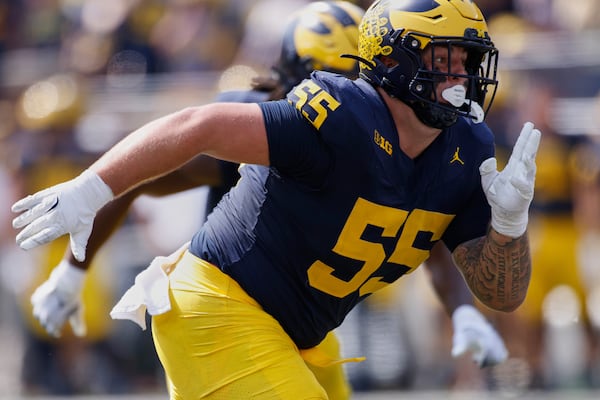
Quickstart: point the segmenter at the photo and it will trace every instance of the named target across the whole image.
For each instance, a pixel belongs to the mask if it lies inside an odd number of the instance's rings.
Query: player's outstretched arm
[[[71,236],[71,249],[76,259],[82,262],[85,258],[85,250],[95,216],[99,210],[114,198],[118,197],[140,185],[170,173],[201,153],[232,161],[268,165],[268,148],[262,114],[257,104],[243,104],[222,103],[188,108],[151,122],[137,130],[118,143],[78,177],[27,197],[15,203],[11,209],[19,215],[13,221],[13,227],[21,229],[16,239],[18,245],[25,250],[52,241],[66,233]]]
[[[255,104],[227,104],[223,103],[185,109],[154,121],[140,128],[118,143],[89,168],[72,180],[53,186],[17,201],[12,207],[12,211],[19,214],[13,221],[13,228],[21,229],[16,238],[17,245],[26,250],[48,243],[65,234],[70,234],[70,249],[76,261],[83,262],[86,258],[86,250],[96,214],[110,202],[143,185],[177,170],[198,155],[204,153],[232,161],[268,164],[268,152],[265,129],[260,108]],[[66,320],[70,320],[78,334],[84,334],[86,328],[82,327],[80,294],[85,274],[82,270],[65,261],[56,268],[50,278],[36,290],[32,299],[34,306],[34,314],[52,335],[58,336]],[[106,239],[115,225],[98,228],[98,238],[94,242],[93,253]],[[124,200],[120,207],[127,208],[130,203]]]
[[[262,113],[257,104],[234,103],[217,103],[198,107],[190,107],[149,123],[129,135],[111,149],[89,168],[98,174],[117,196],[148,180],[154,179],[178,168],[199,154],[205,154],[221,159],[242,163],[268,165],[268,147]]]
[[[491,207],[491,226],[486,236],[459,245],[453,252],[454,259],[470,289],[477,298],[487,306],[497,311],[514,311],[525,299],[531,273],[531,263],[529,242],[526,232],[528,221],[529,206],[533,198],[536,167],[535,158],[541,136],[540,130],[534,129],[533,123],[527,122],[522,129],[506,167],[500,172],[496,170],[496,158],[486,159],[480,166],[482,188]]]

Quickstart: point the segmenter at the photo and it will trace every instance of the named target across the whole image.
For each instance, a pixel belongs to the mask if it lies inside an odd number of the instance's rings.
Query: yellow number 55
[[[301,111],[304,116],[318,129],[326,119],[329,111],[333,111],[339,107],[340,103],[332,96],[315,83],[312,81],[308,80],[297,87],[293,93],[298,99],[295,105],[296,108]]]
[[[348,281],[339,278],[333,275],[335,268],[320,261],[314,262],[308,270],[309,285],[319,290],[336,297],[342,298],[360,289],[361,296],[371,293],[387,285],[380,277],[372,276],[386,260],[386,254],[382,244],[363,240],[361,237],[366,227],[370,225],[383,228],[382,237],[395,237],[402,226],[405,225],[394,249],[387,261],[414,269],[427,259],[430,251],[417,248],[413,246],[416,237],[421,233],[426,232],[431,233],[431,240],[436,241],[440,239],[442,234],[454,216],[420,209],[413,210],[410,214],[406,211],[376,204],[359,197],[333,249],[334,252],[348,258],[365,262],[359,271]]]

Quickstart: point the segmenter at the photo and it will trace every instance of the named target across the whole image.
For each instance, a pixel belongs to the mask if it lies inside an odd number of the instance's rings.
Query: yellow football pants
[[[186,252],[173,271],[169,274],[171,311],[152,318],[152,329],[156,350],[166,373],[171,399],[288,399],[292,400],[309,399],[347,399],[351,395],[339,358],[339,345],[335,336],[331,333],[316,349],[300,352],[276,320],[268,314],[232,279],[214,266]],[[334,362],[324,367],[309,367],[303,358],[315,360],[315,350],[321,358],[324,354]],[[319,382],[315,375],[324,380]]]

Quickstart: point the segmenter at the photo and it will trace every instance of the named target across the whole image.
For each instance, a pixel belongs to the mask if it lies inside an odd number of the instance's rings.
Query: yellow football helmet
[[[347,76],[358,75],[358,62],[354,59],[341,57],[342,53],[356,56],[358,52],[358,26],[364,13],[363,9],[347,1],[318,1],[309,4],[293,15],[287,25],[283,35],[281,55],[274,69],[281,83],[290,88],[309,76],[313,70],[321,70],[340,73]]]
[[[469,104],[458,107],[438,100],[434,90],[437,83],[452,77],[463,77],[468,81],[467,99],[474,101],[489,111],[497,85],[497,61],[498,51],[490,39],[486,22],[482,13],[472,0],[377,0],[367,9],[359,28],[359,44],[360,76],[375,86],[380,86],[390,95],[399,99],[411,106],[420,120],[428,126],[444,128],[454,124],[460,115],[469,117]],[[466,75],[462,75],[426,69],[422,59],[423,51],[431,51],[433,59],[433,49],[440,46],[447,48],[449,63],[451,46],[459,46],[467,49]],[[387,56],[398,64],[389,67],[381,61],[381,56]],[[491,91],[493,96],[485,105],[485,95]],[[447,71],[452,71],[449,64]]]

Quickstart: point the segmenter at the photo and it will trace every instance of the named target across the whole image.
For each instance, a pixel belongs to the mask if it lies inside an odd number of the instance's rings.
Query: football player
[[[327,72],[315,72],[289,93],[286,100],[247,104],[221,103],[184,109],[145,125],[118,143],[79,177],[15,202],[17,243],[26,250],[69,233],[74,257],[82,261],[95,215],[104,205],[139,185],[169,173],[201,153],[242,163],[240,180],[214,210],[192,240],[169,258],[157,258],[115,308],[136,321],[138,306],[152,314],[154,343],[169,380],[171,398],[278,396],[282,398],[328,398],[325,392],[303,360],[323,365],[336,364],[316,347],[358,302],[425,262],[433,246],[440,241],[453,252],[453,257],[471,291],[490,309],[512,311],[524,301],[530,274],[529,245],[526,233],[529,205],[534,192],[535,156],[541,133],[530,123],[525,123],[507,166],[500,172],[496,170],[493,136],[484,123],[487,92],[495,87],[496,52],[481,13],[473,2],[375,1],[362,19],[359,34],[360,79],[353,80]]]

